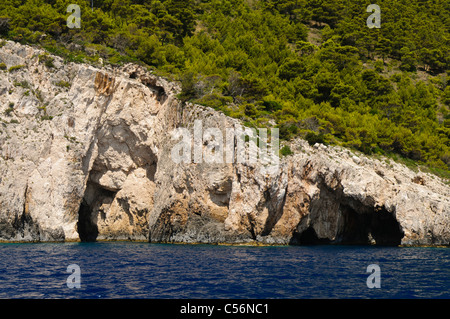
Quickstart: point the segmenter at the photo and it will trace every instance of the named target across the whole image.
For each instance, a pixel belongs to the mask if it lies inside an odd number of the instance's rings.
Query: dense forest
[[[118,64],[129,62],[141,63],[156,73],[181,82],[182,88],[181,99],[212,107],[234,117],[242,119],[246,125],[256,127],[277,126],[283,139],[302,137],[312,143],[339,144],[373,156],[385,155],[412,165],[424,165],[441,176],[450,178],[450,2],[446,0],[377,0],[381,10],[381,28],[368,28],[366,21],[370,14],[365,10],[373,0],[104,0],[9,0],[0,2],[0,37],[33,45],[39,45],[71,62],[105,63]],[[76,2],[81,8],[81,28],[67,28],[67,6]]]

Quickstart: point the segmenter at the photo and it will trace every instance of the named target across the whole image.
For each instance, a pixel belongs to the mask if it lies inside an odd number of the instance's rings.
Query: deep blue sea
[[[181,245],[115,242],[111,243],[68,243],[0,244],[0,298],[92,298],[108,299],[113,298],[216,299],[276,298],[291,299],[316,298],[384,298],[388,299],[405,298],[450,298],[450,248],[347,246],[274,246],[266,247],[199,245]],[[79,288],[68,288],[67,277],[75,275],[67,271],[68,265],[79,265]],[[369,288],[367,284],[368,276],[379,277],[380,288]],[[377,264],[380,270],[373,274],[367,271],[367,266]]]

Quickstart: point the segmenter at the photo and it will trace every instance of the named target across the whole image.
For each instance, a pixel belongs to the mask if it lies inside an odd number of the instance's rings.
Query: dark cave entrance
[[[77,228],[81,242],[95,242],[98,235],[98,229],[97,225],[93,220],[92,208],[88,205],[83,198],[78,214],[78,219]]]
[[[290,242],[293,245],[317,245],[332,244],[355,245],[372,245],[397,246],[401,244],[401,240],[404,235],[403,231],[394,214],[381,207],[367,207],[356,201],[348,200],[345,204],[341,203],[338,207],[337,231],[333,239],[327,238],[319,238],[314,227],[314,223],[324,222],[317,219],[312,216],[308,226],[302,232],[294,232]],[[318,211],[319,214],[323,214],[323,211]]]
[[[330,244],[331,242],[329,239],[325,238],[320,238],[318,237],[316,232],[312,226],[311,226],[301,233],[296,235],[295,242],[302,245],[319,245]]]
[[[400,225],[396,219],[395,214],[388,212],[385,208],[379,207],[366,207],[359,204],[356,210],[349,205],[345,205],[341,204],[340,207],[342,220],[340,230],[335,241],[344,244],[358,244],[365,245],[369,244],[393,246],[400,245],[404,234]]]
[[[77,229],[81,242],[96,242],[99,232],[97,224],[99,219],[105,219],[105,206],[110,205],[116,196],[116,192],[108,190],[95,183],[88,181],[83,199],[80,205],[78,216]]]

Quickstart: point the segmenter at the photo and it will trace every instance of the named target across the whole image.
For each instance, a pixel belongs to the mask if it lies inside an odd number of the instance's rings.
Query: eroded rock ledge
[[[450,245],[450,188],[435,176],[414,172],[399,164],[356,155],[341,147],[309,146],[304,140],[295,140],[290,146],[294,154],[282,159],[278,173],[269,176],[257,165],[231,164],[175,164],[170,155],[172,147],[178,142],[169,133],[177,127],[192,128],[194,120],[201,119],[204,127],[216,127],[222,130],[235,127],[239,122],[211,109],[195,105],[184,105],[175,97],[180,88],[132,64],[116,69],[69,63],[56,56],[52,69],[39,62],[42,50],[8,41],[0,50],[0,60],[8,66],[25,65],[14,72],[0,71],[0,240],[13,241],[143,240],[154,242],[252,243],[279,244],[347,243],[393,245]]]

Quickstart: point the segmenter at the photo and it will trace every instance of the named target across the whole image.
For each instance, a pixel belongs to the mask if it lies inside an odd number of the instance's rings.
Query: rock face
[[[9,67],[23,65],[20,69],[0,72],[0,241],[53,241],[142,240],[154,242],[253,243],[276,244],[352,243],[394,245],[403,244],[450,245],[450,187],[432,175],[417,173],[401,165],[384,160],[359,156],[343,148],[320,145],[310,146],[301,139],[289,144],[294,154],[281,159],[278,170],[270,175],[259,163],[210,163],[206,161],[185,163],[175,163],[172,152],[179,141],[172,133],[179,127],[192,132],[195,120],[200,120],[204,128],[218,128],[226,137],[226,129],[237,128],[239,122],[209,108],[181,103],[176,97],[180,88],[132,64],[116,69],[64,62],[60,57],[53,57],[53,66],[44,63],[45,51],[8,41],[0,50],[0,61]],[[202,154],[214,143],[204,134],[200,147]]]

